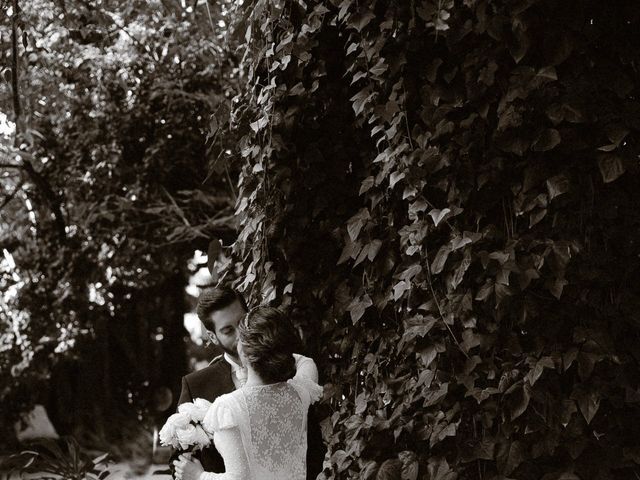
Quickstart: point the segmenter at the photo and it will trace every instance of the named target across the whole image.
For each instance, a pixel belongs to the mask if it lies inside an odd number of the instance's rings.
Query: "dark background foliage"
[[[206,17],[204,8],[188,10],[177,3],[119,2],[38,2],[3,2],[2,9],[3,78],[0,108],[16,121],[16,134],[2,142],[2,210],[0,214],[0,247],[10,254],[17,267],[4,266],[0,279],[2,292],[9,292],[1,304],[2,338],[0,378],[1,423],[5,445],[14,437],[13,422],[36,403],[44,403],[59,433],[76,435],[87,446],[112,448],[161,420],[166,404],[166,388],[173,390],[175,403],[180,376],[188,369],[183,314],[192,307],[184,291],[189,274],[200,266],[188,263],[196,249],[206,250],[212,235],[230,241],[234,235],[233,203],[230,180],[235,171],[208,176],[207,129],[212,112],[230,102],[234,86],[234,57],[220,55],[226,38]],[[210,11],[215,18],[221,18],[223,3]],[[144,442],[151,448],[150,434],[144,433]]]

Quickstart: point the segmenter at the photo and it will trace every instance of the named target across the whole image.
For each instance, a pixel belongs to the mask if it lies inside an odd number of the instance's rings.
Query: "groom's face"
[[[215,331],[210,332],[210,339],[224,351],[236,359],[238,356],[237,348],[238,336],[237,332],[239,323],[246,314],[246,311],[239,301],[235,301],[234,303],[222,309],[215,311],[211,314],[211,322],[215,327]]]

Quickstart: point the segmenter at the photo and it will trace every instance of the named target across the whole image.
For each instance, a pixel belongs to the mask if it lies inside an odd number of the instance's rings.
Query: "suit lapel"
[[[216,372],[218,392],[216,392],[216,397],[236,390],[231,377],[232,374],[231,367],[227,361],[222,358],[217,364],[217,372]]]

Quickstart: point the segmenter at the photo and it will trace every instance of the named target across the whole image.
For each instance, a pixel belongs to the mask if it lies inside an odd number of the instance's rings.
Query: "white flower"
[[[198,409],[199,410],[197,418],[198,419],[194,418],[195,421],[202,422],[209,408],[211,407],[212,403],[205,399],[201,398],[197,398],[196,400],[195,398],[194,404]]]
[[[177,430],[186,427],[190,422],[189,416],[184,413],[177,413],[170,416],[165,424],[159,432],[159,438],[162,445],[166,446],[170,445],[176,449],[179,445],[177,434]]]
[[[211,444],[212,439],[211,438],[206,432],[203,428],[203,427],[199,425],[197,426],[196,427],[196,445],[200,448],[204,448]]]
[[[178,412],[188,415],[191,421],[197,423],[202,422],[211,403],[204,399],[198,398],[193,403],[189,402],[184,403],[178,406]]]
[[[206,433],[201,426],[195,426],[191,424],[186,427],[177,430],[177,437],[181,448],[186,449],[192,446],[196,448],[205,448],[210,442],[210,440]]]
[[[175,435],[175,425],[169,422],[167,422],[162,428],[159,433],[159,437],[160,443],[164,446],[171,446],[174,448],[178,447],[177,437]]]

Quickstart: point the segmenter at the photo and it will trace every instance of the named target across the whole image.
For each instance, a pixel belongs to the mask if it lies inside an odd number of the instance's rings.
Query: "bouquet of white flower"
[[[194,402],[186,402],[178,406],[178,412],[170,416],[165,424],[159,432],[159,438],[162,445],[168,446],[185,451],[194,451],[202,449],[210,445],[211,439],[202,426],[202,422],[212,402],[197,397]]]

